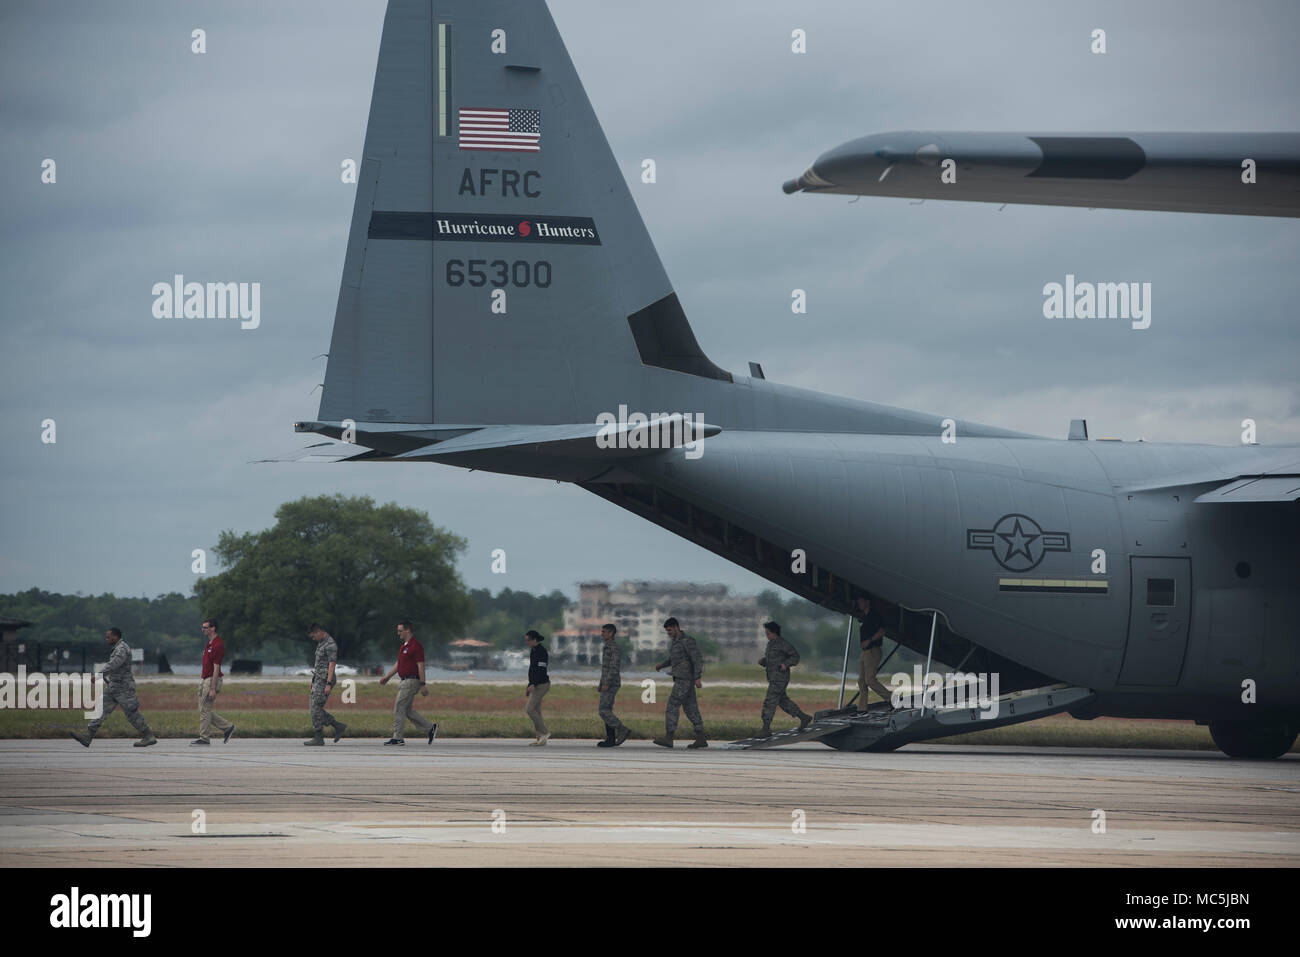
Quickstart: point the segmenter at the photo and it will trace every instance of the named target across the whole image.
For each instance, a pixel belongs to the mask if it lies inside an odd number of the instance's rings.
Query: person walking
[[[323,730],[326,725],[332,726],[334,731],[333,741],[337,744],[346,729],[346,725],[340,722],[325,710],[324,706],[336,683],[337,644],[323,626],[313,622],[309,629],[309,635],[317,644],[309,701],[309,710],[314,732],[313,739],[303,743],[308,746],[324,746]]]
[[[666,708],[664,737],[653,739],[653,744],[672,749],[680,711],[684,711],[694,727],[696,738],[687,748],[694,749],[708,747],[703,724],[696,698],[696,689],[702,687],[702,658],[694,639],[681,630],[678,620],[674,616],[665,620],[664,627],[670,639],[669,658],[656,666],[657,671],[669,666],[673,685]]]
[[[123,641],[120,629],[112,627],[107,630],[105,637],[107,643],[112,650],[108,661],[101,671],[104,682],[101,714],[89,722],[85,732],[71,732],[71,736],[85,747],[89,748],[95,735],[108,716],[116,707],[120,706],[131,725],[143,736],[134,743],[134,747],[147,747],[156,744],[157,740],[140,711],[131,664],[130,647]]]
[[[544,746],[549,739],[550,734],[541,714],[541,700],[550,689],[547,649],[543,645],[544,637],[534,629],[525,633],[525,642],[530,650],[530,660],[526,693],[527,702],[525,712],[532,722],[536,733],[536,739],[529,746]]]
[[[603,641],[598,713],[606,728],[606,739],[597,743],[597,747],[608,748],[620,746],[630,735],[630,730],[613,712],[614,701],[621,684],[621,651],[615,640],[617,629],[611,622],[602,626],[601,633]]]
[[[206,641],[203,653],[198,703],[200,716],[199,738],[191,742],[192,746],[210,746],[210,730],[214,727],[223,734],[223,743],[228,742],[235,729],[235,724],[213,710],[215,700],[222,688],[223,681],[222,664],[225,652],[224,642],[219,634],[217,618],[210,618],[203,621],[202,628]]]
[[[812,722],[813,718],[802,710],[786,693],[791,676],[790,669],[799,663],[800,657],[796,649],[787,641],[781,637],[781,628],[778,622],[769,621],[764,624],[768,644],[764,656],[757,661],[765,669],[768,687],[761,711],[762,727],[756,738],[765,739],[771,736],[771,722],[777,707],[800,720],[800,731]]]
[[[385,746],[404,746],[404,727],[408,720],[427,735],[427,743],[431,745],[436,735],[438,725],[429,721],[414,708],[414,698],[417,692],[422,696],[428,695],[425,673],[425,659],[423,647],[414,637],[412,620],[404,619],[397,624],[397,637],[401,643],[397,660],[392,669],[380,679],[380,685],[385,684],[396,674],[399,679],[399,688],[394,708],[394,730],[391,738],[384,742]]]

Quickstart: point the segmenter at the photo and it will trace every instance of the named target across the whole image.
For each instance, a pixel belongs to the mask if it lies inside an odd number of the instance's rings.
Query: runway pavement
[[[1300,863],[1300,758],[1292,754],[1277,762],[1236,762],[1216,752],[913,746],[891,754],[841,753],[813,744],[761,751],[667,751],[638,740],[608,751],[585,741],[555,741],[538,749],[521,740],[409,739],[404,749],[385,748],[378,739],[354,739],[311,749],[294,740],[239,739],[201,750],[175,738],[148,749],[133,749],[129,740],[98,740],[90,750],[68,741],[0,741],[0,866],[386,865],[515,866],[531,860],[553,865],[606,866],[708,865],[712,866],[1029,865],[1295,866]]]

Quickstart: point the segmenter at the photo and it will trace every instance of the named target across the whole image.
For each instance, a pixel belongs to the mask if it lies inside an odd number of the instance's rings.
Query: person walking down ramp
[[[786,693],[791,675],[790,669],[799,663],[800,658],[796,649],[787,641],[781,637],[781,627],[776,621],[769,621],[764,624],[768,644],[764,655],[757,663],[765,668],[768,686],[761,713],[762,727],[756,738],[767,738],[771,736],[771,722],[777,707],[800,720],[800,731],[812,722],[813,718],[802,710]]]

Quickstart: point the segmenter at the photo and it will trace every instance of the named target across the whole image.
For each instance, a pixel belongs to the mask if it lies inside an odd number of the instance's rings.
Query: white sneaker
[[[528,743],[528,746],[533,747],[542,745],[544,743],[540,737],[531,742]]]
[[[537,744],[540,746],[544,746],[550,738],[550,733],[545,733],[538,738]]]

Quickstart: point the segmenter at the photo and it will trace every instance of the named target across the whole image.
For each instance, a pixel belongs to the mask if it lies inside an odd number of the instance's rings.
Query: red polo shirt
[[[419,675],[417,665],[425,660],[424,651],[419,642],[412,637],[401,645],[397,661],[398,676],[403,679],[413,677],[418,679]]]
[[[214,635],[204,649],[202,664],[201,678],[208,678],[214,675],[214,666],[220,666],[224,658],[224,643],[219,636]]]

